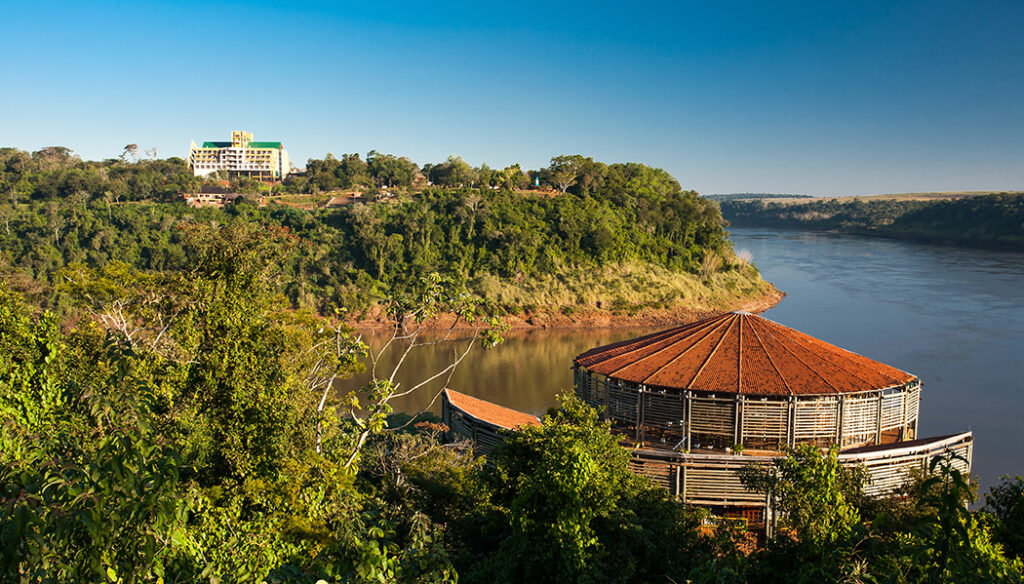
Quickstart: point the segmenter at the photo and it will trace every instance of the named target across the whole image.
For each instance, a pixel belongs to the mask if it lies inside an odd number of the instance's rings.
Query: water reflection
[[[556,395],[572,386],[571,364],[575,356],[593,347],[636,336],[651,329],[624,329],[571,330],[521,330],[507,332],[504,343],[486,351],[476,346],[457,368],[449,384],[452,389],[537,415],[542,415],[550,407],[556,404]],[[466,333],[462,333],[462,340],[414,349],[405,360],[396,379],[407,388],[447,367],[467,345]],[[430,404],[447,377],[442,377],[408,396],[394,401],[395,410],[412,413],[426,409],[440,413],[440,400]],[[378,374],[391,371],[398,359],[399,351],[389,351],[378,364]],[[347,390],[358,387],[368,380],[368,373],[339,383],[339,389]],[[364,339],[378,350],[388,339],[383,333],[364,333]],[[437,337],[425,332],[420,340],[430,340]]]

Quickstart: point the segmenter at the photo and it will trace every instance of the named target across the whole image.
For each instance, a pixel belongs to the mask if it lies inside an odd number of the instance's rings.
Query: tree
[[[507,530],[496,552],[491,580],[506,582],[628,582],[665,581],[668,573],[684,581],[690,557],[677,564],[684,548],[697,557],[700,547],[696,527],[697,518],[669,499],[668,493],[628,469],[629,455],[592,408],[570,395],[564,395],[561,410],[549,413],[539,426],[522,427],[507,436],[506,442],[493,453],[493,502],[502,509],[505,522],[499,529]]]
[[[568,188],[577,182],[579,171],[579,161],[582,157],[578,155],[573,156],[565,155],[561,155],[552,158],[549,166],[550,178],[555,185],[560,189],[562,193],[566,192]]]
[[[366,157],[369,173],[375,179],[378,186],[398,187],[410,187],[418,170],[417,165],[407,158],[386,154],[381,154],[371,150]]]
[[[995,518],[994,538],[1004,546],[1008,555],[1024,560],[1024,479],[1018,475],[1014,477],[1002,476],[1000,483],[992,488],[985,496],[985,505],[983,510]]]
[[[0,568],[4,581],[150,581],[160,576],[172,555],[170,547],[183,533],[186,504],[177,494],[180,462],[173,450],[159,443],[154,434],[151,393],[129,376],[132,354],[114,340],[90,330],[70,338],[61,334],[51,313],[32,318],[29,309],[0,282],[0,444],[0,495],[8,502],[0,514]]]
[[[132,158],[133,162],[138,162],[138,145],[133,143],[125,146],[121,155],[120,156],[120,160],[123,162],[127,162],[128,157]]]
[[[776,515],[781,516],[783,527],[791,529],[794,536],[802,542],[820,548],[846,539],[859,521],[859,513],[852,501],[857,499],[865,476],[862,471],[844,467],[839,463],[835,446],[825,455],[816,446],[804,444],[788,451],[784,458],[775,459],[766,466],[750,465],[741,472],[741,479],[747,490],[768,493]]]

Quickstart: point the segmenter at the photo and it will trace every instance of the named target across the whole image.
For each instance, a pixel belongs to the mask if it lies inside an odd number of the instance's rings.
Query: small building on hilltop
[[[287,152],[281,142],[255,142],[251,132],[233,131],[230,142],[216,141],[205,141],[200,147],[192,140],[190,149],[189,166],[195,176],[206,176],[222,170],[227,171],[232,178],[245,177],[263,181],[281,181],[292,171]]]
[[[574,360],[575,393],[580,399],[598,409],[633,453],[632,470],[649,477],[688,503],[710,507],[719,515],[744,517],[752,528],[770,530],[772,509],[768,495],[745,490],[736,472],[750,464],[768,464],[787,448],[807,443],[822,448],[837,446],[842,464],[863,466],[869,477],[866,494],[882,495],[894,492],[936,455],[955,454],[954,464],[963,472],[970,472],[973,438],[970,432],[924,439],[917,437],[921,381],[915,376],[749,313],[734,312],[586,351]],[[468,437],[463,428],[450,425],[451,431]],[[458,410],[460,404],[445,402],[445,409]]]

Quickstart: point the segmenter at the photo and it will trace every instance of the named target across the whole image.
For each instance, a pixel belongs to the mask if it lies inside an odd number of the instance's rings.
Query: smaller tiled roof
[[[522,426],[531,426],[540,425],[539,419],[535,416],[516,410],[508,408],[449,389],[444,389],[445,397],[452,406],[466,414],[479,420],[501,428],[512,430]]]
[[[203,148],[224,148],[232,146],[232,144],[230,141],[226,142],[220,141],[204,141],[202,147]]]
[[[278,141],[279,142],[257,141],[251,141],[247,144],[249,148],[272,149],[282,149],[282,143]]]

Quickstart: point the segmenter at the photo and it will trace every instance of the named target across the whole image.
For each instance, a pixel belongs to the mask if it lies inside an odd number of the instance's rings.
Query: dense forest
[[[810,202],[776,203],[765,201],[728,200],[721,202],[722,215],[732,224],[742,226],[816,230],[970,246],[1024,249],[1024,193],[1004,193],[980,196],[972,196],[954,200],[919,200],[905,199],[864,201],[857,199],[848,202],[840,199],[818,200]]]
[[[734,255],[716,206],[685,190],[665,171],[634,163],[605,165],[580,157],[557,157],[543,174],[557,176],[566,192],[521,191],[526,176],[517,166],[492,186],[476,185],[487,169],[473,169],[457,158],[423,169],[442,185],[410,189],[414,165],[406,159],[372,153],[369,165],[355,155],[310,162],[308,173],[294,180],[319,184],[325,190],[377,182],[406,188],[396,199],[331,209],[299,209],[284,205],[257,206],[253,197],[222,209],[188,207],[173,193],[200,186],[181,160],[82,162],[60,148],[30,154],[8,149],[0,157],[0,191],[9,195],[0,208],[0,267],[43,305],[63,313],[67,299],[56,287],[62,267],[79,264],[97,268],[115,259],[141,269],[163,271],[185,269],[191,253],[183,233],[190,225],[246,223],[285,228],[304,242],[282,261],[278,282],[293,306],[328,311],[342,305],[354,311],[379,302],[386,293],[401,292],[428,273],[438,272],[457,281],[501,311],[531,308],[672,306],[686,304],[724,305],[765,290],[755,269]],[[623,285],[627,278],[644,285]]]
[[[840,465],[835,454],[808,447],[790,452],[772,472],[743,474],[750,488],[770,486],[785,517],[776,537],[753,549],[741,523],[713,519],[702,509],[684,505],[628,468],[629,455],[593,410],[569,396],[537,426],[516,431],[488,460],[475,457],[468,443],[443,443],[437,420],[393,416],[388,401],[406,389],[377,367],[376,355],[334,319],[290,309],[273,285],[281,260],[302,241],[287,231],[247,224],[187,229],[192,252],[184,271],[146,272],[121,263],[65,269],[62,287],[86,317],[63,324],[0,282],[0,579],[9,582],[468,582],[625,582],[766,583],[798,582],[1019,582],[1022,578],[1024,479],[1008,478],[985,496],[983,510],[967,510],[975,495],[969,480],[939,458],[897,497],[880,500],[862,496],[862,474]],[[481,308],[447,279],[432,274],[387,304],[405,346],[417,351],[417,321],[439,310],[477,319]],[[340,396],[330,390],[333,380],[366,368],[371,379],[363,391]],[[500,341],[500,330],[489,329],[476,340],[483,347]]]

